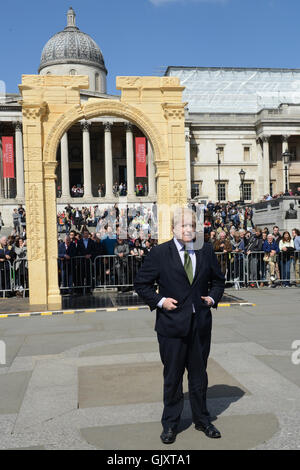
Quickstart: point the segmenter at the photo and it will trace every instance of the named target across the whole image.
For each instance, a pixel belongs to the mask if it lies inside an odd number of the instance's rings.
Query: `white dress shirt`
[[[173,240],[180,256],[182,263],[184,267],[184,256],[185,246],[174,237]],[[196,265],[196,255],[194,250],[189,248],[187,243],[186,248],[188,252],[192,262],[193,273],[193,277],[195,277]],[[158,302],[157,307],[162,308],[164,308],[162,306],[164,302],[166,299],[166,297],[164,297]],[[212,301],[212,305],[214,305],[214,299],[208,296]],[[195,309],[193,304],[193,312],[195,312]]]

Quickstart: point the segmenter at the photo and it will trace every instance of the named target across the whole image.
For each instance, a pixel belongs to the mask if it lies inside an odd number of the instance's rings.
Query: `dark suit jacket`
[[[95,255],[94,254],[94,241],[89,238],[87,248],[85,248],[85,243],[84,245],[83,239],[80,239],[77,244],[77,256]]]
[[[174,337],[180,337],[187,336],[190,328],[194,304],[195,310],[195,319],[201,334],[208,334],[211,330],[212,321],[210,308],[202,301],[201,296],[210,296],[215,300],[214,309],[223,296],[225,284],[225,279],[220,269],[216,256],[210,243],[204,243],[202,250],[196,250],[196,269],[193,283],[190,284],[173,239],[151,249],[135,278],[134,285],[135,290],[152,310],[157,309],[155,329],[161,336]],[[176,309],[169,311],[156,307],[162,297],[171,297],[178,301]],[[156,292],[155,281],[159,287],[159,293]]]
[[[75,243],[73,242],[71,242],[67,249],[66,246],[64,242],[62,242],[58,244],[58,258],[65,258],[65,255],[67,255],[71,257],[71,258],[76,256],[77,254],[77,248]]]

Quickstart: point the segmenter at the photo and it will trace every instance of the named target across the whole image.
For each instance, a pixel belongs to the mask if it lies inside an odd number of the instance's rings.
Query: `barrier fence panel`
[[[247,255],[247,264],[248,280],[249,284],[254,283],[258,286],[265,286],[263,285],[275,286],[281,283],[284,286],[290,286],[292,282],[295,286],[300,286],[300,251],[288,252],[282,251],[277,254],[273,254],[262,252],[253,252]]]
[[[58,259],[59,279],[59,284],[62,294],[70,294],[76,291],[76,292],[85,294],[93,288],[92,263],[92,259],[82,256],[80,257],[73,257],[67,260],[65,259]]]
[[[75,257],[68,259],[58,259],[59,285],[62,294],[80,293],[85,294],[95,288],[123,288],[133,287],[135,277],[145,257],[131,255],[123,257],[112,255],[103,255],[95,258]],[[273,255],[263,252],[253,252],[247,255],[240,252],[223,253],[215,252],[222,271],[225,277],[226,285],[233,285],[237,288],[250,286],[254,284],[258,287],[281,285],[285,286],[294,285],[300,287],[300,251],[288,252],[281,251],[279,254]],[[4,297],[8,293],[20,293],[24,296],[29,289],[28,272],[28,263],[26,258],[16,260],[12,263],[7,260],[0,262],[0,296]]]
[[[6,260],[4,261],[0,261],[0,292],[3,298],[4,296],[5,298],[5,294],[9,292],[11,293],[13,289],[14,285],[13,271],[12,268],[10,261]]]
[[[246,282],[246,274],[245,270],[246,264],[245,255],[241,252],[225,252],[227,253],[219,252],[215,252],[216,256],[221,268],[221,270],[225,277],[226,284],[234,284],[239,287],[244,286]]]
[[[94,263],[94,275],[95,287],[133,287],[134,279],[143,261],[144,256],[137,256],[131,255],[123,257],[112,255],[109,256],[105,255],[96,257]]]
[[[12,287],[15,292],[18,293],[24,297],[26,292],[29,291],[28,272],[28,262],[26,258],[22,259],[18,259],[14,261],[12,273],[13,283]]]

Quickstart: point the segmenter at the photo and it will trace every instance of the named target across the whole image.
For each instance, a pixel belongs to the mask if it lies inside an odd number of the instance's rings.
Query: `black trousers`
[[[184,400],[182,383],[185,370],[187,368],[188,376],[189,397],[192,411],[193,423],[207,425],[210,423],[210,418],[206,403],[206,398],[208,382],[207,373],[207,362],[210,350],[211,338],[210,332],[204,336],[200,334],[197,328],[195,315],[193,314],[190,331],[187,337],[177,338],[169,338],[158,334],[159,347],[161,359],[164,367],[163,373],[164,379],[164,408],[161,422],[164,430],[170,428],[175,429],[177,428],[184,405]]]

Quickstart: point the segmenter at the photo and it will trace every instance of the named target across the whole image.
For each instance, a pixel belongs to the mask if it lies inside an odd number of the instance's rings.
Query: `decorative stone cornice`
[[[55,162],[44,162],[44,175],[45,179],[50,180],[56,180],[56,173],[55,173],[57,165],[57,164],[56,160]]]
[[[183,120],[185,116],[185,112],[184,108],[186,103],[175,104],[169,103],[163,103],[162,106],[164,113],[164,115],[165,119],[170,120]]]
[[[37,104],[27,104],[26,102],[22,102],[22,106],[23,118],[24,118],[28,120],[37,120],[42,118],[47,114],[48,110],[48,106],[46,102],[42,102]]]

